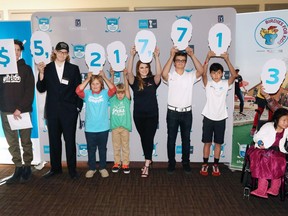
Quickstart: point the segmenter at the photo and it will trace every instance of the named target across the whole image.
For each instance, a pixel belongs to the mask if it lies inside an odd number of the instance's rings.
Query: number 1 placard
[[[50,56],[52,52],[51,40],[48,34],[44,32],[40,31],[35,31],[32,35],[32,36],[30,40],[30,47],[32,54],[33,57],[36,64],[40,64],[38,63],[43,62],[46,64],[50,63]]]
[[[103,67],[103,66],[106,60],[105,55],[105,49],[100,44],[95,43],[87,44],[87,45],[85,49],[85,59],[87,66],[88,64],[89,72],[93,72],[93,74],[98,75],[101,69],[102,71]]]
[[[191,22],[186,19],[178,19],[173,23],[171,31],[171,37],[175,46],[176,46],[178,50],[184,50],[188,47],[188,43],[191,39],[192,35],[192,26]]]
[[[114,41],[107,46],[107,56],[108,60],[111,65],[112,69],[115,71],[123,71],[125,68],[125,64],[127,57],[125,45],[120,41]]]
[[[230,47],[231,39],[231,31],[229,28],[229,27],[222,23],[216,23],[209,31],[209,38],[208,36],[209,45],[210,49],[218,56],[219,56],[225,52],[227,52],[229,45]]]
[[[276,93],[279,89],[285,77],[286,73],[286,66],[284,61],[279,59],[269,59],[264,65],[262,69],[261,78],[262,84],[264,88],[266,93],[272,94]]]

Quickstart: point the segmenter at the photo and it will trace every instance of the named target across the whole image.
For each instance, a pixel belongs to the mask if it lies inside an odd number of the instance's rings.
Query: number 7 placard
[[[262,84],[266,93],[272,94],[276,93],[279,89],[285,77],[286,73],[286,66],[284,61],[279,59],[269,59],[264,65],[262,69],[261,78]]]
[[[191,39],[192,35],[192,26],[191,22],[186,19],[178,19],[173,23],[171,31],[171,37],[175,46],[176,46],[178,50],[184,50],[188,47],[188,43]]]
[[[153,55],[156,45],[156,38],[153,32],[146,30],[142,30],[138,32],[135,38],[135,46],[137,53],[138,51],[139,59],[144,63],[148,63],[152,61]]]

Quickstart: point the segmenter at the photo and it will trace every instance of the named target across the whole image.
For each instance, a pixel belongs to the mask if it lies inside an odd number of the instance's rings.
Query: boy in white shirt
[[[224,70],[222,65],[218,63],[213,63],[209,69],[212,80],[208,81],[207,74],[208,65],[209,61],[212,57],[216,57],[216,55],[213,51],[209,51],[206,58],[204,65],[204,72],[202,76],[203,83],[205,88],[207,101],[202,113],[204,117],[203,121],[202,134],[202,142],[204,143],[203,152],[203,161],[202,168],[199,174],[206,176],[208,175],[208,161],[210,153],[210,148],[213,140],[214,144],[214,160],[212,176],[219,176],[220,172],[218,166],[221,150],[221,146],[224,142],[225,127],[226,119],[228,116],[226,102],[226,98],[228,90],[230,90],[234,81],[237,76],[237,74],[234,68],[229,59],[228,53],[221,54],[220,58],[224,59],[228,67],[231,74],[229,80],[222,80]]]

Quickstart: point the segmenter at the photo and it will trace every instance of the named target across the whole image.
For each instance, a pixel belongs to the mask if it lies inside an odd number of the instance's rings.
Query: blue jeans
[[[192,111],[185,112],[181,112],[173,111],[168,109],[167,112],[167,119],[166,117],[167,125],[167,134],[168,132],[167,146],[168,158],[169,166],[174,166],[176,165],[175,154],[175,146],[179,125],[180,127],[181,136],[182,144],[182,165],[189,164],[190,160],[190,135],[192,124]]]
[[[96,154],[97,148],[98,146],[99,156],[99,170],[107,168],[106,167],[106,161],[107,145],[109,130],[102,132],[85,132],[86,141],[87,141],[88,158],[88,162],[89,170],[96,170]]]

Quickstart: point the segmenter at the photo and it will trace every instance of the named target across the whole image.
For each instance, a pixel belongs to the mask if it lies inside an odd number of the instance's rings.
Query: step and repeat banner
[[[232,63],[235,63],[235,33],[236,13],[234,9],[230,8],[219,8],[215,9],[174,11],[126,12],[64,12],[41,12],[33,14],[32,19],[32,33],[43,32],[48,35],[53,48],[58,42],[64,41],[70,45],[70,52],[71,62],[79,66],[84,80],[88,70],[85,59],[85,50],[88,47],[98,47],[96,51],[105,53],[104,63],[96,62],[100,59],[93,59],[94,62],[102,66],[105,73],[109,77],[110,62],[106,53],[109,52],[109,45],[117,41],[124,45],[124,51],[126,48],[126,54],[130,56],[130,50],[135,43],[135,40],[141,43],[140,53],[150,45],[146,41],[150,41],[156,42],[156,46],[160,48],[160,60],[163,68],[170,55],[170,50],[175,42],[171,36],[171,31],[173,23],[178,20],[185,20],[192,24],[191,32],[192,36],[188,37],[187,44],[194,49],[195,54],[199,60],[203,63],[209,50],[208,43],[209,32],[212,27],[219,23],[224,24],[230,29],[232,41],[228,50]],[[202,80],[194,85],[193,100],[193,127],[191,133],[191,162],[202,162],[203,143],[201,142],[202,132],[202,123],[203,117],[201,114],[206,100]],[[159,107],[159,126],[154,140],[153,161],[167,161],[167,133],[166,126],[167,98],[168,88],[163,81],[157,91],[157,95]],[[37,93],[38,115],[40,147],[42,160],[49,161],[49,143],[46,122],[43,114],[45,101],[45,94],[41,94]],[[225,139],[222,150],[221,157],[222,162],[231,162],[232,143],[233,113],[233,99],[234,93],[232,89],[227,96],[229,118],[227,119]],[[84,128],[85,104],[81,114],[81,122],[79,122],[76,136],[78,161],[87,161],[87,148],[84,133]],[[144,159],[139,136],[133,122],[132,131],[130,134],[130,155],[131,161],[141,161]],[[135,37],[141,31],[145,31],[152,32],[156,38],[140,40]],[[181,140],[179,131],[176,144],[176,153],[177,161],[181,161]],[[113,151],[110,133],[108,142],[107,161],[113,161]],[[229,77],[229,71],[225,63],[221,58],[211,60],[211,62],[217,61],[223,65],[225,70],[224,80]],[[186,33],[191,29],[183,28],[177,28],[180,32],[179,40],[185,39]],[[222,32],[215,32],[215,36],[221,44],[227,42],[223,38]],[[116,72],[115,77],[115,83],[122,82],[123,80],[122,72]],[[191,59],[189,59],[186,66],[188,72],[194,69]],[[112,52],[116,57],[123,56],[118,49],[117,52]],[[155,74],[155,62],[152,60],[151,68]],[[40,52],[41,42],[38,41],[37,45]],[[133,100],[132,98],[131,113],[133,113]],[[136,55],[134,63],[140,58]],[[211,159],[213,156],[213,145],[211,151]],[[38,72],[35,69],[35,74],[36,80]],[[63,150],[63,160],[67,159],[66,158]],[[136,74],[134,65],[134,74]],[[146,32],[145,35],[150,34]]]
[[[0,21],[0,40],[5,39],[18,39],[24,43],[24,50],[22,53],[22,58],[24,58],[26,63],[27,64],[34,68],[34,63],[32,59],[30,48],[31,28],[31,21]],[[34,160],[31,162],[34,164],[38,164],[41,160],[41,156],[40,152],[41,147],[39,142],[38,129],[37,109],[36,100],[36,93],[35,95],[33,105],[33,111],[31,115],[33,128],[31,138],[33,145],[33,150]],[[2,127],[1,118],[0,119],[0,163],[4,164],[8,163],[9,164],[13,163],[11,159],[11,156],[8,150],[8,145],[6,141]],[[7,68],[14,58],[16,63],[16,56],[8,57],[8,51],[5,47],[5,42],[4,45],[0,47],[0,68]],[[3,75],[4,71],[0,69],[0,74]],[[13,48],[14,51],[14,45]]]
[[[288,10],[283,10],[279,11],[261,12],[245,14],[237,14],[236,19],[236,63],[240,70],[240,74],[246,82],[245,89],[248,91],[244,98],[244,112],[246,116],[240,116],[235,112],[240,110],[235,101],[234,125],[231,167],[237,169],[241,169],[245,154],[246,146],[252,142],[252,138],[250,134],[253,119],[257,108],[256,99],[257,93],[260,87],[261,81],[268,93],[269,91],[273,94],[278,91],[280,84],[283,89],[279,92],[280,98],[279,102],[285,107],[288,107],[288,103],[287,88],[288,78],[284,79],[288,66]],[[267,110],[265,110],[261,117],[261,120],[267,120]],[[272,89],[268,91],[269,86]],[[265,79],[265,73],[267,76]]]

